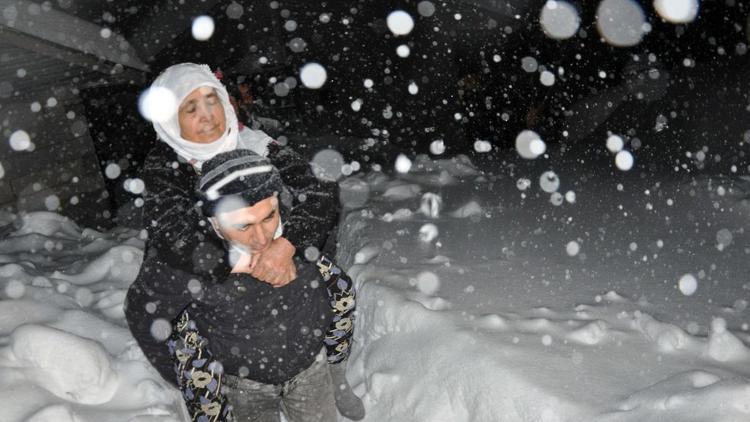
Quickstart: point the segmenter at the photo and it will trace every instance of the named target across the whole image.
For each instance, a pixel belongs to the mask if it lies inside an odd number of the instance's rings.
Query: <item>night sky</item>
[[[186,61],[205,63],[224,72],[228,79],[244,74],[255,81],[262,112],[286,125],[282,137],[310,156],[321,147],[334,146],[349,159],[388,163],[399,153],[429,153],[432,141],[444,140],[446,155],[464,154],[495,168],[513,149],[515,137],[524,129],[534,130],[550,145],[561,143],[582,157],[607,156],[601,140],[616,132],[641,149],[639,159],[649,159],[652,168],[670,168],[689,152],[707,146],[745,166],[743,122],[747,120],[749,80],[747,76],[748,6],[741,1],[702,1],[697,18],[685,25],[662,20],[650,2],[641,2],[642,10],[651,29],[633,46],[617,47],[603,39],[597,28],[597,2],[574,2],[581,24],[575,35],[562,41],[547,37],[538,19],[546,1],[518,2],[517,7],[503,2],[433,2],[405,1],[311,2],[299,0],[262,2],[219,2],[209,12],[217,29],[208,41],[197,41],[188,28],[156,56],[148,59],[153,79],[164,67]],[[101,155],[109,161],[129,157],[133,173],[154,138],[151,127],[138,115],[135,103],[144,86],[134,85],[83,91],[87,98]],[[300,68],[310,62],[318,62],[327,70],[327,82],[319,89],[307,89],[299,81]],[[404,10],[414,18],[414,29],[406,36],[395,36],[386,26],[386,17],[394,10]],[[148,7],[122,9],[114,25],[124,36]],[[291,76],[297,85],[280,97],[275,86]],[[579,122],[605,110],[606,118],[588,127]],[[555,74],[554,84],[546,86],[539,81],[543,69]],[[490,141],[492,151],[479,153],[474,147],[476,140]],[[401,45],[409,46],[409,57],[400,57],[395,50]],[[177,14],[180,6],[162,2],[159,7],[174,7]],[[372,79],[373,87],[365,88],[364,79]],[[409,85],[417,86],[416,94],[409,93]],[[660,124],[670,131],[653,130]]]

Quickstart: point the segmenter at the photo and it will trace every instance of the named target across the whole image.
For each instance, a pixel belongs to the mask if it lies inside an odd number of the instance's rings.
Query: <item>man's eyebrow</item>
[[[256,224],[255,218],[251,216],[247,216],[245,221],[228,223],[225,225],[237,228],[246,227],[244,226]],[[272,209],[260,220],[263,220],[271,216],[278,211],[278,203],[272,207]]]
[[[253,218],[254,219],[249,219],[239,222],[234,223],[230,223],[229,226],[234,227],[244,227],[248,225],[252,225],[256,223],[255,219]]]

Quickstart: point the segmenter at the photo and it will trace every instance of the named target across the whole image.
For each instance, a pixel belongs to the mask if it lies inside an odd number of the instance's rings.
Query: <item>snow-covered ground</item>
[[[455,162],[425,163],[426,172],[414,165],[409,173],[394,178],[374,174],[344,183],[356,191],[368,186],[371,200],[364,209],[349,213],[343,233],[344,250],[367,252],[345,258],[360,285],[358,334],[350,378],[365,397],[369,421],[750,421],[750,360],[747,301],[750,287],[750,245],[745,228],[750,218],[749,181],[737,178],[642,177],[638,168],[609,178],[586,174],[579,166],[559,163],[555,178],[540,181],[546,163],[516,162],[494,176],[471,175]]]
[[[750,421],[750,309],[750,244],[745,228],[750,220],[750,182],[741,178],[642,175],[637,168],[606,178],[559,160],[553,168],[557,177],[540,179],[550,160],[508,162],[493,174],[481,174],[464,158],[435,161],[416,157],[408,172],[389,174],[377,172],[356,175],[341,182],[348,213],[340,231],[339,262],[347,266],[360,287],[356,340],[348,374],[357,393],[364,397],[368,421],[697,421]],[[175,395],[148,366],[125,326],[121,307],[125,291],[138,270],[143,242],[136,231],[120,229],[105,234],[82,228],[49,212],[17,219],[17,229],[0,242],[0,399],[4,404],[2,421],[179,421]]]
[[[107,421],[178,421],[175,391],[165,385],[146,361],[131,335],[124,320],[123,303],[128,286],[134,280],[142,259],[143,242],[136,231],[120,228],[105,234],[79,227],[73,222],[57,214],[42,211],[16,219],[16,230],[0,241],[0,396],[4,403],[2,421],[64,422]],[[14,216],[4,214],[2,223],[11,222]]]

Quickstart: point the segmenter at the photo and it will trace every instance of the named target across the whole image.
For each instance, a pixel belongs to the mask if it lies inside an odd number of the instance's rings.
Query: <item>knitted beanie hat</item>
[[[284,187],[279,172],[268,159],[246,149],[238,149],[222,153],[204,162],[202,169],[202,176],[195,187],[201,202],[201,207],[205,216],[212,217],[218,214],[251,206],[264,199],[282,193]]]

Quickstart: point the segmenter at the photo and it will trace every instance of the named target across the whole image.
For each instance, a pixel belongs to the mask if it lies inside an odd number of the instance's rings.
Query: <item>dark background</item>
[[[551,149],[558,147],[585,160],[612,160],[603,143],[610,132],[623,135],[647,171],[666,171],[686,160],[685,152],[708,148],[710,159],[699,166],[699,171],[725,171],[727,159],[736,164],[740,174],[747,174],[748,88],[748,7],[743,1],[703,1],[697,20],[685,25],[665,22],[654,12],[651,2],[640,2],[652,29],[636,47],[613,47],[600,38],[595,25],[597,2],[575,2],[582,23],[577,35],[564,41],[547,38],[537,21],[544,1],[516,2],[433,1],[435,13],[427,18],[418,12],[419,1],[338,1],[318,2],[294,1],[219,1],[206,13],[215,19],[216,29],[210,41],[196,41],[188,28],[172,40],[155,30],[147,36],[154,42],[168,43],[158,54],[145,58],[150,70],[143,80],[81,90],[102,168],[109,162],[119,162],[125,178],[135,176],[156,136],[151,127],[137,112],[137,97],[163,68],[184,61],[206,63],[228,76],[249,75],[257,82],[256,89],[263,106],[258,112],[283,122],[282,139],[309,156],[322,148],[334,147],[349,160],[356,159],[366,165],[376,162],[390,168],[397,153],[429,153],[430,142],[442,138],[447,148],[444,156],[467,154],[487,171],[500,171],[504,159],[514,155],[515,136],[523,129],[535,129]],[[141,4],[111,2],[107,9],[115,19],[92,21],[110,26],[129,39],[137,23],[157,9],[182,14],[178,1]],[[308,61],[323,64],[329,77],[322,89],[310,90],[299,83],[299,69]],[[415,28],[408,36],[394,37],[386,26],[385,17],[398,8],[414,17]],[[548,87],[539,83],[539,72],[525,72],[520,59],[529,56],[557,75],[555,85]],[[114,208],[133,198],[122,189],[121,179],[108,181]],[[273,84],[293,76],[299,84],[282,97],[275,95]],[[477,139],[492,142],[493,151],[479,154],[472,147]],[[406,43],[412,51],[408,59],[397,56],[395,47]],[[288,43],[298,37],[307,45],[301,52],[293,52]],[[241,6],[242,17],[230,18],[228,7]],[[407,87],[413,81],[420,87],[417,95],[408,94]],[[350,108],[355,98],[364,101],[360,112]],[[373,90],[363,87],[365,77],[374,80]],[[289,20],[297,23],[294,32],[284,28]],[[324,12],[331,18],[327,23],[319,19]],[[383,116],[389,106],[392,116]],[[695,64],[685,67],[686,58]]]

